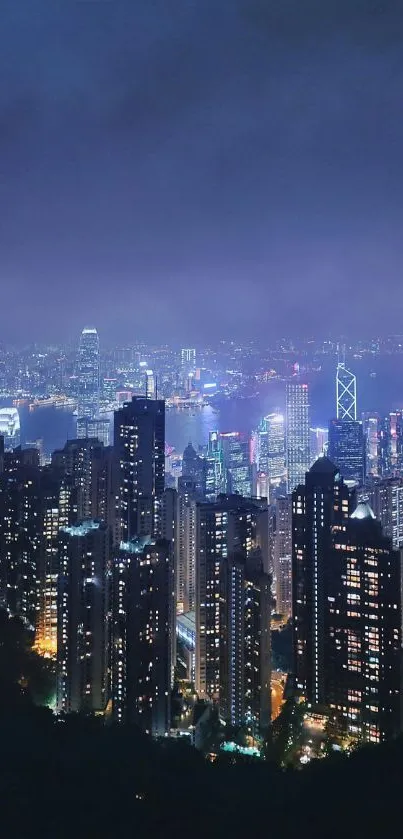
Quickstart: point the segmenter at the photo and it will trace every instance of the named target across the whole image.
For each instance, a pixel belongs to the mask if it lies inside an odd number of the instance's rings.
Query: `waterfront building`
[[[100,381],[99,358],[99,337],[96,329],[91,327],[87,327],[82,330],[79,346],[77,365],[78,387],[78,406],[77,411],[79,417],[88,417],[93,418],[98,416],[99,410]]]
[[[20,445],[20,420],[17,408],[13,407],[8,407],[4,408],[0,408],[0,434],[3,438],[5,451],[11,451]]]

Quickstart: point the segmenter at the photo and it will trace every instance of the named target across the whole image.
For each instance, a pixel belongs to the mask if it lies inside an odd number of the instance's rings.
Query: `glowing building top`
[[[339,362],[337,366],[336,381],[336,391],[337,419],[344,420],[356,421],[357,417],[356,376],[350,371],[346,367],[344,362]]]

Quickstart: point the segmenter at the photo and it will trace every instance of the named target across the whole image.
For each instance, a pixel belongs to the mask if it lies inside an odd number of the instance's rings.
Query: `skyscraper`
[[[5,408],[0,408],[0,433],[3,438],[3,442],[5,451],[10,451],[20,445],[20,420],[17,408],[13,407],[7,407]]]
[[[403,478],[390,478],[374,482],[369,491],[369,501],[376,517],[381,523],[384,535],[390,538],[394,549],[399,549],[403,547]]]
[[[234,431],[220,434],[222,444],[226,491],[229,494],[238,494],[245,497],[249,497],[254,495],[254,486],[252,468],[250,460],[250,441],[248,435]]]
[[[160,503],[164,489],[165,467],[165,403],[161,400],[154,400],[135,396],[130,403],[126,403],[121,409],[115,412],[114,431],[114,445],[116,494],[116,541],[128,541],[137,536],[154,535],[160,533]]]
[[[106,448],[110,445],[110,420],[105,418],[104,419],[98,418],[82,417],[77,419],[76,429],[77,437],[78,439],[87,438],[94,438],[103,443]]]
[[[210,431],[206,459],[206,488],[205,492],[206,500],[210,501],[214,501],[220,493],[224,492],[225,486],[225,480],[223,454],[222,444],[220,436],[218,431]]]
[[[337,411],[336,416],[338,420],[356,421],[357,415],[356,376],[350,371],[346,367],[344,362],[337,364],[336,381],[336,407]]]
[[[222,715],[234,724],[249,724],[254,732],[268,725],[270,718],[270,613],[271,609],[270,578],[267,572],[268,560],[268,533],[267,506],[261,502],[236,496],[220,496],[215,504],[197,504],[196,545],[197,564],[196,569],[196,688],[200,694],[217,701]]]
[[[182,348],[180,358],[181,356],[181,366],[187,370],[187,371],[191,371],[195,369],[196,365],[196,352],[195,348]]]
[[[379,473],[379,467],[380,441],[379,428],[380,424],[378,415],[369,413],[365,413],[362,415],[366,462],[366,475],[377,476]]]
[[[293,494],[293,611],[294,665],[297,688],[314,707],[327,708],[331,721],[337,732],[358,740],[376,742],[386,739],[399,731],[401,722],[400,705],[401,664],[400,659],[401,627],[400,555],[392,549],[391,541],[382,534],[381,526],[367,504],[359,504],[352,515],[353,500],[336,467],[325,457],[315,463],[306,477],[305,485],[296,488]]]
[[[327,688],[326,702],[330,707],[333,726],[355,739],[378,743],[400,734],[402,726],[401,698],[402,670],[401,654],[402,622],[400,553],[392,549],[391,541],[383,535],[381,526],[367,504],[359,504],[348,522],[345,533],[336,532],[327,597],[329,614],[327,624],[328,645],[325,664]]]
[[[176,527],[175,551],[176,604],[178,613],[193,611],[195,607],[196,561],[196,531],[197,503],[204,500],[197,488],[195,482],[188,478],[181,477],[178,481]]]
[[[274,496],[274,491],[286,477],[285,452],[285,422],[284,415],[274,411],[263,418],[257,430],[257,467],[260,479],[261,494],[267,497],[270,503]]]
[[[175,658],[175,608],[174,571],[171,544],[165,540],[153,540],[146,537],[122,543],[113,561],[112,694],[113,717],[118,722],[136,723],[143,731],[154,736],[166,736],[170,726],[170,699]]]
[[[99,411],[100,372],[99,367],[99,340],[96,328],[85,327],[82,331],[79,344],[77,370],[78,376],[78,406],[77,410],[79,418],[84,417],[94,418],[98,415]]]
[[[110,538],[108,527],[92,521],[88,521],[79,525],[63,529],[59,533],[57,624],[57,706],[58,712],[104,711],[109,698],[109,678],[108,674],[109,654],[109,593],[110,583],[109,572]]]
[[[291,493],[297,485],[304,482],[306,473],[310,465],[310,441],[309,418],[309,396],[307,384],[301,384],[287,383],[286,388],[286,455],[287,477],[287,492]]]
[[[304,483],[296,487],[292,495],[292,586],[294,653],[294,670],[297,688],[311,703],[322,704],[326,701],[325,678],[325,662],[327,591],[326,572],[333,545],[333,532],[338,529],[344,530],[350,513],[350,493],[335,465],[325,456],[315,462],[307,474]]]
[[[107,523],[113,528],[114,522],[113,470],[113,448],[106,448],[98,439],[88,438],[74,440],[68,440],[62,450],[56,450],[52,455],[52,465],[59,470],[65,482],[65,486],[71,486],[69,518],[69,524],[77,524],[84,520],[91,519],[101,520]]]
[[[330,459],[339,469],[344,479],[349,480],[353,480],[362,485],[365,479],[365,446],[362,423],[346,419],[342,420],[333,419],[329,425],[329,435],[328,454]]]
[[[274,581],[276,602],[276,612],[288,618],[291,616],[292,606],[292,505],[291,496],[282,496],[276,498],[275,505],[275,529],[273,539],[274,544],[272,549]]]

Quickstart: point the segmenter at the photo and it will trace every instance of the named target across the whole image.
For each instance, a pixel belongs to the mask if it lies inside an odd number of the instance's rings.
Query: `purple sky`
[[[155,339],[191,341],[247,334],[267,338],[278,334],[403,332],[403,0],[241,0],[68,0],[2,0],[0,39],[0,340],[71,338],[88,322],[96,325],[105,340]]]

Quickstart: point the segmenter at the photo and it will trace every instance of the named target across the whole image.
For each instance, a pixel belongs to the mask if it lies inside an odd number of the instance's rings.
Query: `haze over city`
[[[259,336],[334,331],[376,333],[381,323],[388,332],[398,331],[400,323],[402,253],[401,220],[403,119],[401,113],[403,12],[400,2],[377,3],[360,0],[274,0],[204,0],[52,3],[41,0],[3,0],[1,7],[0,56],[1,195],[0,260],[2,299],[0,326],[2,339],[73,339],[85,322],[96,323],[105,340],[180,336],[183,342],[251,334]]]
[[[2,0],[0,8],[0,801],[2,836],[59,839],[266,837],[328,839],[393,836],[400,821],[403,778],[403,370],[402,285],[403,0],[50,0]]]

